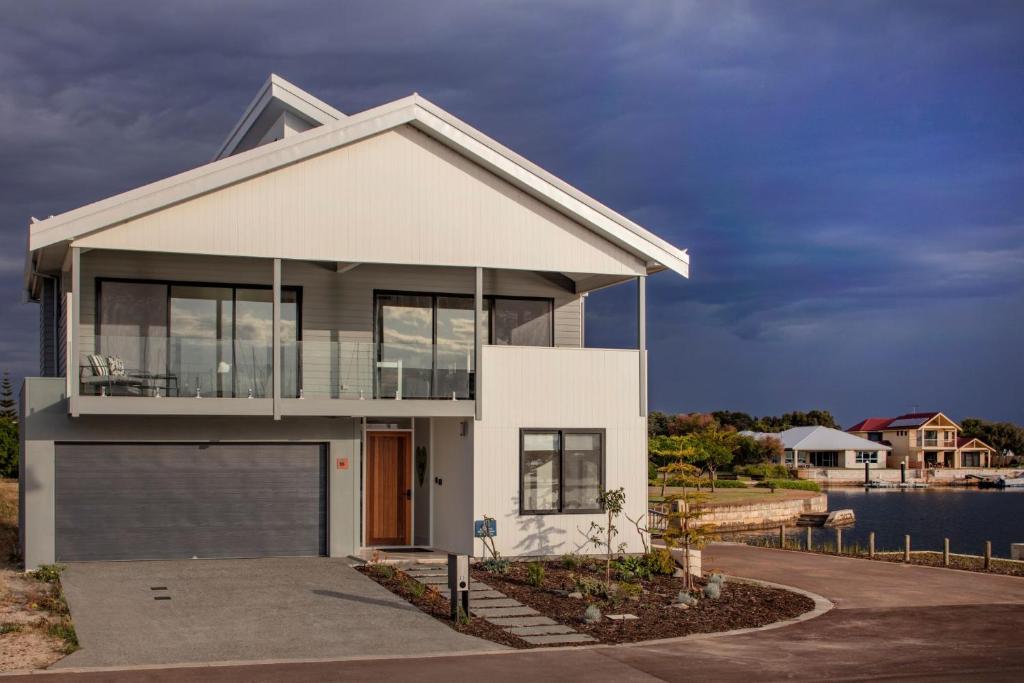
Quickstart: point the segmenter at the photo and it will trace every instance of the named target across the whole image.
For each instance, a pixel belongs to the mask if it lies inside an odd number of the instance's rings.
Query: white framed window
[[[879,461],[879,456],[878,452],[862,451],[857,451],[855,461],[858,464],[870,463],[868,464],[877,464]]]

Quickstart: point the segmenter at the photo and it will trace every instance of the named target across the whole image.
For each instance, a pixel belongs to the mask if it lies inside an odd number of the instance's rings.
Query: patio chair
[[[141,370],[129,370],[124,367],[123,360],[118,357],[99,354],[88,354],[87,363],[80,366],[80,378],[83,386],[105,390],[107,394],[113,395],[115,387],[124,389],[126,393],[144,395],[146,391],[154,391],[162,387],[167,395],[177,394],[177,377],[173,375],[151,373]]]

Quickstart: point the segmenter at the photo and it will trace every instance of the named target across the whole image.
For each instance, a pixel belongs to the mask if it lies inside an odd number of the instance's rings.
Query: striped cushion
[[[87,357],[94,376],[101,377],[109,376],[110,372],[107,360],[107,357],[97,354],[91,354]]]

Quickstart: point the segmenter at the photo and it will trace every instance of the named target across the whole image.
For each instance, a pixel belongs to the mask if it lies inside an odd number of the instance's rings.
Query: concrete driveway
[[[62,580],[82,649],[54,665],[59,668],[279,659],[306,659],[405,654],[431,654],[504,649],[496,644],[456,633],[352,569],[345,560],[318,558],[277,558],[253,560],[216,560],[80,563],[68,565]]]

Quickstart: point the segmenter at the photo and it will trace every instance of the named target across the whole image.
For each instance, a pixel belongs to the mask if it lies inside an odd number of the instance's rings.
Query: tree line
[[[756,417],[739,411],[716,411],[708,413],[685,413],[672,415],[657,411],[650,412],[648,419],[648,437],[685,435],[703,429],[712,424],[722,428],[737,431],[778,432],[801,426],[823,426],[835,429],[842,429],[829,411],[821,410],[812,410],[807,412],[795,411],[776,416]]]

